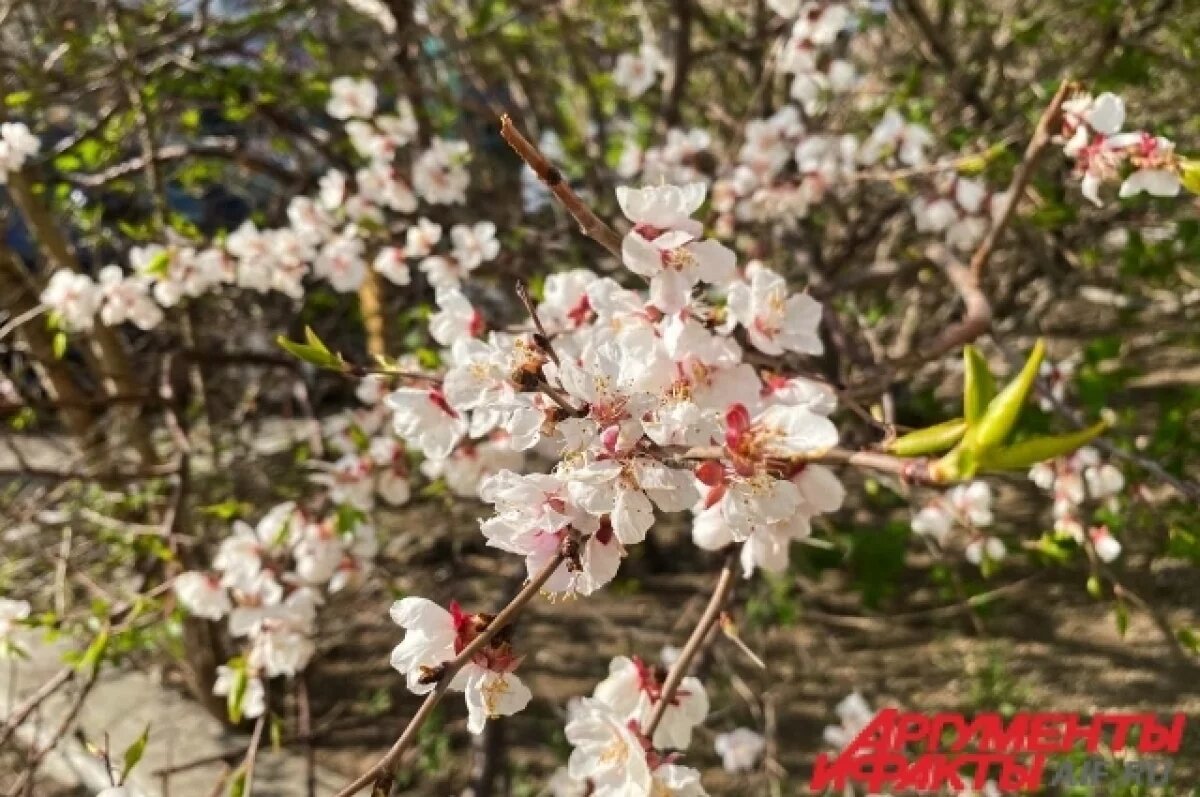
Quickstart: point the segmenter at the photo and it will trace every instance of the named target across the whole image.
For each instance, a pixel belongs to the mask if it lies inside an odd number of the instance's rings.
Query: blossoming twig
[[[564,206],[579,225],[582,232],[593,239],[616,257],[621,257],[621,237],[589,208],[570,187],[559,170],[530,142],[514,126],[510,117],[506,114],[501,116],[501,135],[504,139]]]
[[[1006,193],[1006,199],[995,221],[970,260],[970,272],[973,279],[979,281],[999,237],[1007,226],[1027,186],[1040,155],[1051,140],[1051,128],[1057,119],[1069,90],[1075,84],[1069,79],[1064,79],[1052,99],[1043,112],[1027,145],[1022,162],[1018,165]]]
[[[906,458],[875,451],[859,451],[836,447],[802,458],[807,462],[838,462],[870,470],[893,474],[910,484],[931,485],[940,484],[930,471],[926,460],[917,458]],[[709,460],[720,459],[723,455],[723,448],[716,446],[697,446],[689,449],[678,455],[683,460]]]
[[[672,703],[680,684],[689,671],[690,665],[721,616],[724,606],[732,592],[735,581],[735,570],[739,550],[737,546],[730,548],[708,604],[679,656],[672,666],[662,689],[661,697],[647,726],[642,731],[647,737],[652,738],[667,709]]]
[[[567,556],[562,551],[550,560],[469,644],[465,646],[455,659],[445,664],[438,676],[438,685],[426,698],[391,748],[375,765],[337,793],[334,797],[349,797],[357,793],[369,784],[388,777],[448,689],[456,673],[501,630],[511,623],[563,563]]]

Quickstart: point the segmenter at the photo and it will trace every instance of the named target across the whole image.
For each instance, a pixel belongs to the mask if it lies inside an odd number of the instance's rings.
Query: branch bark
[[[688,673],[692,662],[697,656],[710,633],[719,620],[725,605],[733,591],[739,546],[729,548],[723,567],[720,571],[708,604],[678,658],[673,664],[664,683],[661,695],[649,722],[642,732],[651,739],[662,720],[666,710],[670,706],[683,679]]]
[[[566,209],[579,226],[582,233],[593,239],[616,257],[621,257],[621,236],[591,210],[570,187],[562,174],[515,126],[506,113],[501,118],[501,135],[509,145],[534,172]]]

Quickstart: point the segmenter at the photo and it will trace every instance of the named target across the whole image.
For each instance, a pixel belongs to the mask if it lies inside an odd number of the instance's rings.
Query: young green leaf
[[[1032,389],[1045,355],[1045,341],[1039,339],[1022,369],[1017,375],[989,404],[985,412],[973,429],[970,436],[975,447],[980,451],[985,451],[999,445],[1011,432]]]
[[[244,768],[239,767],[231,779],[228,793],[228,797],[246,797],[245,793],[247,777],[247,774]]]
[[[1103,420],[1087,428],[1071,433],[1060,435],[1039,437],[1024,441],[1002,449],[985,452],[982,457],[983,467],[988,470],[1022,470],[1042,462],[1070,454],[1107,430],[1108,424]]]
[[[964,416],[968,425],[972,426],[979,422],[996,393],[995,382],[985,359],[976,347],[969,345],[963,349],[964,363],[964,389],[963,404]]]
[[[95,638],[89,646],[81,659],[80,658],[78,669],[83,670],[95,670],[103,660],[104,655],[107,650],[109,639],[109,630],[105,627]]]
[[[1119,636],[1124,638],[1127,633],[1130,619],[1128,608],[1125,603],[1121,601],[1117,601],[1115,605],[1115,620]]]
[[[243,704],[248,684],[246,671],[244,667],[235,667],[234,672],[234,681],[227,697],[227,710],[230,721],[234,724],[239,724],[242,718]]]
[[[270,716],[269,733],[272,750],[275,752],[281,751],[283,740],[283,724],[281,718],[273,712]]]
[[[149,726],[148,723],[142,734],[132,743],[126,749],[123,755],[123,763],[119,782],[123,783],[129,774],[141,759],[145,751],[146,746],[148,742]]]
[[[944,452],[960,441],[967,428],[966,419],[958,418],[929,427],[916,430],[895,439],[885,448],[887,452],[900,457],[915,457]]]
[[[976,449],[971,439],[972,435],[968,433],[956,447],[932,464],[930,471],[935,481],[939,483],[950,483],[973,478],[979,468],[979,464]]]
[[[343,366],[341,359],[324,348],[320,348],[292,341],[281,335],[276,338],[277,344],[294,356],[304,361],[322,368],[341,370]]]
[[[1181,181],[1184,187],[1193,194],[1200,194],[1200,160],[1184,159],[1181,164]]]

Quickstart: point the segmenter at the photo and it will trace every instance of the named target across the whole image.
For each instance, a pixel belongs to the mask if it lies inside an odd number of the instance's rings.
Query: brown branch
[[[729,550],[705,610],[692,632],[678,658],[673,664],[665,682],[653,715],[642,732],[651,739],[662,720],[667,708],[672,702],[683,679],[688,673],[692,662],[700,651],[705,641],[720,618],[724,607],[733,590],[739,548],[735,546]]]
[[[258,719],[255,725],[245,758],[241,767],[244,773],[244,779],[241,793],[248,796],[253,795],[253,783],[258,752],[260,745],[262,733],[268,715],[266,711]]]
[[[8,797],[16,797],[23,794],[31,783],[40,765],[67,732],[78,716],[98,677],[101,667],[101,662],[97,662],[90,670],[73,702],[51,734],[29,754],[24,770],[21,775],[9,790]]]
[[[316,797],[316,774],[315,745],[312,733],[311,710],[307,669],[297,678],[297,693],[298,729],[304,745],[305,759],[305,797]]]
[[[561,551],[551,560],[526,585],[491,621],[484,630],[451,661],[445,664],[436,687],[430,692],[388,752],[373,766],[338,792],[335,797],[350,797],[374,782],[390,778],[394,769],[448,689],[457,672],[501,630],[510,624],[532,599],[566,559],[566,555]]]
[[[86,404],[88,397],[85,391],[76,381],[64,361],[55,355],[53,336],[44,324],[26,324],[19,331],[20,337],[27,346],[34,362],[37,374],[50,401],[68,405],[61,415],[63,423],[81,442],[85,450],[91,450],[90,441],[94,434],[95,417]],[[39,306],[37,288],[32,277],[14,252],[0,245],[0,306],[14,316],[27,316]],[[4,414],[4,407],[0,405],[0,415]]]
[[[848,464],[855,467],[894,475],[907,483],[931,486],[942,484],[930,470],[929,461],[923,458],[904,458],[877,451],[859,451],[835,447],[796,459],[807,462],[828,462]],[[726,455],[724,449],[719,446],[700,446],[690,448],[677,455],[682,460],[700,460],[721,459]]]
[[[1006,201],[985,237],[972,256],[970,263],[970,275],[977,284],[981,280],[983,272],[1000,236],[1008,225],[1025,191],[1039,158],[1052,137],[1051,129],[1059,117],[1062,105],[1073,83],[1068,79],[1064,79],[1039,119],[1028,143],[1022,160],[1014,173],[1007,190]]]
[[[581,232],[594,240],[616,257],[621,257],[621,236],[591,210],[570,187],[562,174],[540,151],[537,147],[527,140],[515,126],[508,115],[501,115],[501,135],[508,144],[557,198],[580,227]]]
[[[679,125],[681,118],[681,106],[685,95],[692,62],[692,43],[693,3],[689,0],[675,0],[676,26],[674,44],[674,60],[671,76],[671,83],[665,98],[662,113],[662,120],[669,126]]]
[[[1016,208],[1028,185],[1039,158],[1051,139],[1051,128],[1059,116],[1062,105],[1073,83],[1069,80],[1064,80],[1043,112],[1027,145],[1023,159],[1016,169],[1007,189],[1007,197],[1000,213],[972,255],[969,265],[962,264],[942,245],[930,246],[927,252],[928,259],[940,264],[964,304],[964,315],[960,321],[947,327],[935,340],[911,355],[885,363],[880,373],[846,390],[849,395],[857,397],[875,394],[884,389],[902,372],[939,358],[977,339],[990,329],[993,315],[991,305],[981,286],[983,274],[1001,236],[1012,220]]]
[[[34,710],[66,683],[74,678],[76,671],[71,667],[64,667],[47,681],[35,692],[9,714],[0,730],[0,749],[6,743],[9,738]]]

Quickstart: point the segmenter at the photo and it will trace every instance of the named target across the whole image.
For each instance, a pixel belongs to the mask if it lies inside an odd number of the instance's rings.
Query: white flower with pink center
[[[441,676],[441,666],[451,661],[479,635],[493,618],[488,615],[466,614],[455,601],[450,604],[449,611],[424,598],[410,597],[394,602],[390,612],[392,619],[406,631],[405,637],[392,652],[391,665],[405,676],[410,690],[418,694],[425,694],[433,690]],[[523,709],[532,697],[530,691],[513,672],[519,662],[508,641],[508,629],[503,629],[476,653],[456,674],[450,684],[451,690],[464,691],[469,714],[468,729],[475,734],[481,733],[487,719],[514,714]]]
[[[331,95],[326,107],[327,112],[335,119],[344,120],[354,118],[369,118],[374,115],[378,94],[377,87],[369,80],[342,76],[334,79],[330,85]]]
[[[182,573],[175,578],[172,587],[179,601],[190,614],[214,621],[222,619],[232,610],[232,604],[220,574],[213,572],[190,571]]]
[[[617,715],[628,721],[636,722],[639,728],[646,728],[663,699],[662,686],[667,674],[663,669],[647,665],[638,658],[615,657],[610,663],[609,676],[595,687],[593,698],[609,705]],[[693,730],[708,715],[709,703],[703,684],[693,676],[687,676],[681,682],[679,687],[669,702],[651,740],[655,749],[662,750],[671,749],[686,750],[690,743]]]
[[[730,318],[743,326],[752,345],[765,354],[776,356],[788,351],[814,355],[823,353],[823,344],[818,333],[822,310],[821,305],[805,293],[789,295],[786,283],[780,275],[761,266],[748,275],[751,281],[733,283],[728,292],[728,310]]]
[[[390,394],[384,401],[393,411],[393,422],[396,433],[409,444],[421,450],[424,455],[433,459],[442,459],[448,456],[467,432],[467,423],[463,416],[450,406],[440,388],[436,387],[420,388],[403,387]]]

